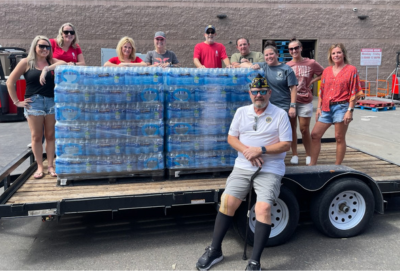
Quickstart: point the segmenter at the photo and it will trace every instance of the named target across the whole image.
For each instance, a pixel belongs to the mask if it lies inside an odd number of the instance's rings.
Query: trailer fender
[[[384,214],[384,202],[381,190],[376,182],[368,175],[345,166],[329,165],[325,165],[321,166],[310,166],[292,167],[288,167],[285,175],[282,179],[282,184],[290,187],[294,184],[304,190],[311,192],[316,192],[320,191],[328,185],[328,184],[344,177],[354,177],[366,183],[370,188],[374,196],[375,202],[375,211],[380,214]]]

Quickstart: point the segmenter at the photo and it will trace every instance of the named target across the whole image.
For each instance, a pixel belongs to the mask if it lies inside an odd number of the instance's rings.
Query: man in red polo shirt
[[[205,29],[204,38],[205,36],[205,41],[196,45],[194,49],[194,53],[193,57],[194,59],[194,63],[197,68],[222,68],[222,59],[224,62],[226,67],[230,68],[232,67],[229,60],[228,56],[227,56],[225,47],[223,44],[215,42],[214,39],[216,35],[216,30],[214,26],[208,25]]]

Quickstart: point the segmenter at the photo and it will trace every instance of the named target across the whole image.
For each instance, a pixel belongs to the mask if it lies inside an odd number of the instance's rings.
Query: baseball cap
[[[205,29],[205,33],[206,33],[208,29],[213,29],[216,33],[216,30],[214,26],[212,25],[208,25]]]
[[[160,31],[159,31],[155,33],[155,37],[153,38],[164,38],[165,40],[166,37],[164,32]]]

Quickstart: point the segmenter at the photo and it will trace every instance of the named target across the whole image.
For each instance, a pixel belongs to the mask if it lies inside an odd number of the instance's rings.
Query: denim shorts
[[[51,114],[55,114],[55,108],[54,97],[46,97],[38,94],[32,95],[34,96],[28,97],[33,101],[29,103],[30,107],[29,109],[25,108],[24,109],[24,114],[27,119],[29,115],[36,116],[45,116]]]
[[[330,107],[330,111],[328,112],[324,111],[323,110],[321,115],[318,119],[319,122],[332,124],[333,123],[339,123],[344,121],[344,116],[348,109],[349,105],[349,103],[344,103],[346,104],[342,104],[332,105]]]

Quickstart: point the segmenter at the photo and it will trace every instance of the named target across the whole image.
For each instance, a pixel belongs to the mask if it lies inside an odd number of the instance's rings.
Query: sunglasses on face
[[[206,34],[215,34],[215,31],[207,31]]]
[[[162,38],[156,38],[157,41],[164,41],[164,39]]]
[[[38,44],[38,47],[41,49],[45,49],[49,51],[51,50],[51,46],[42,44]]]
[[[295,46],[297,47],[289,48],[288,47],[289,51],[292,51],[299,50],[300,46]]]
[[[269,90],[261,90],[259,91],[250,91],[253,96],[257,96],[258,92],[260,95],[266,95],[268,91]]]
[[[75,35],[75,31],[71,31],[65,30],[66,31],[61,31],[66,35],[70,34],[71,35]]]

